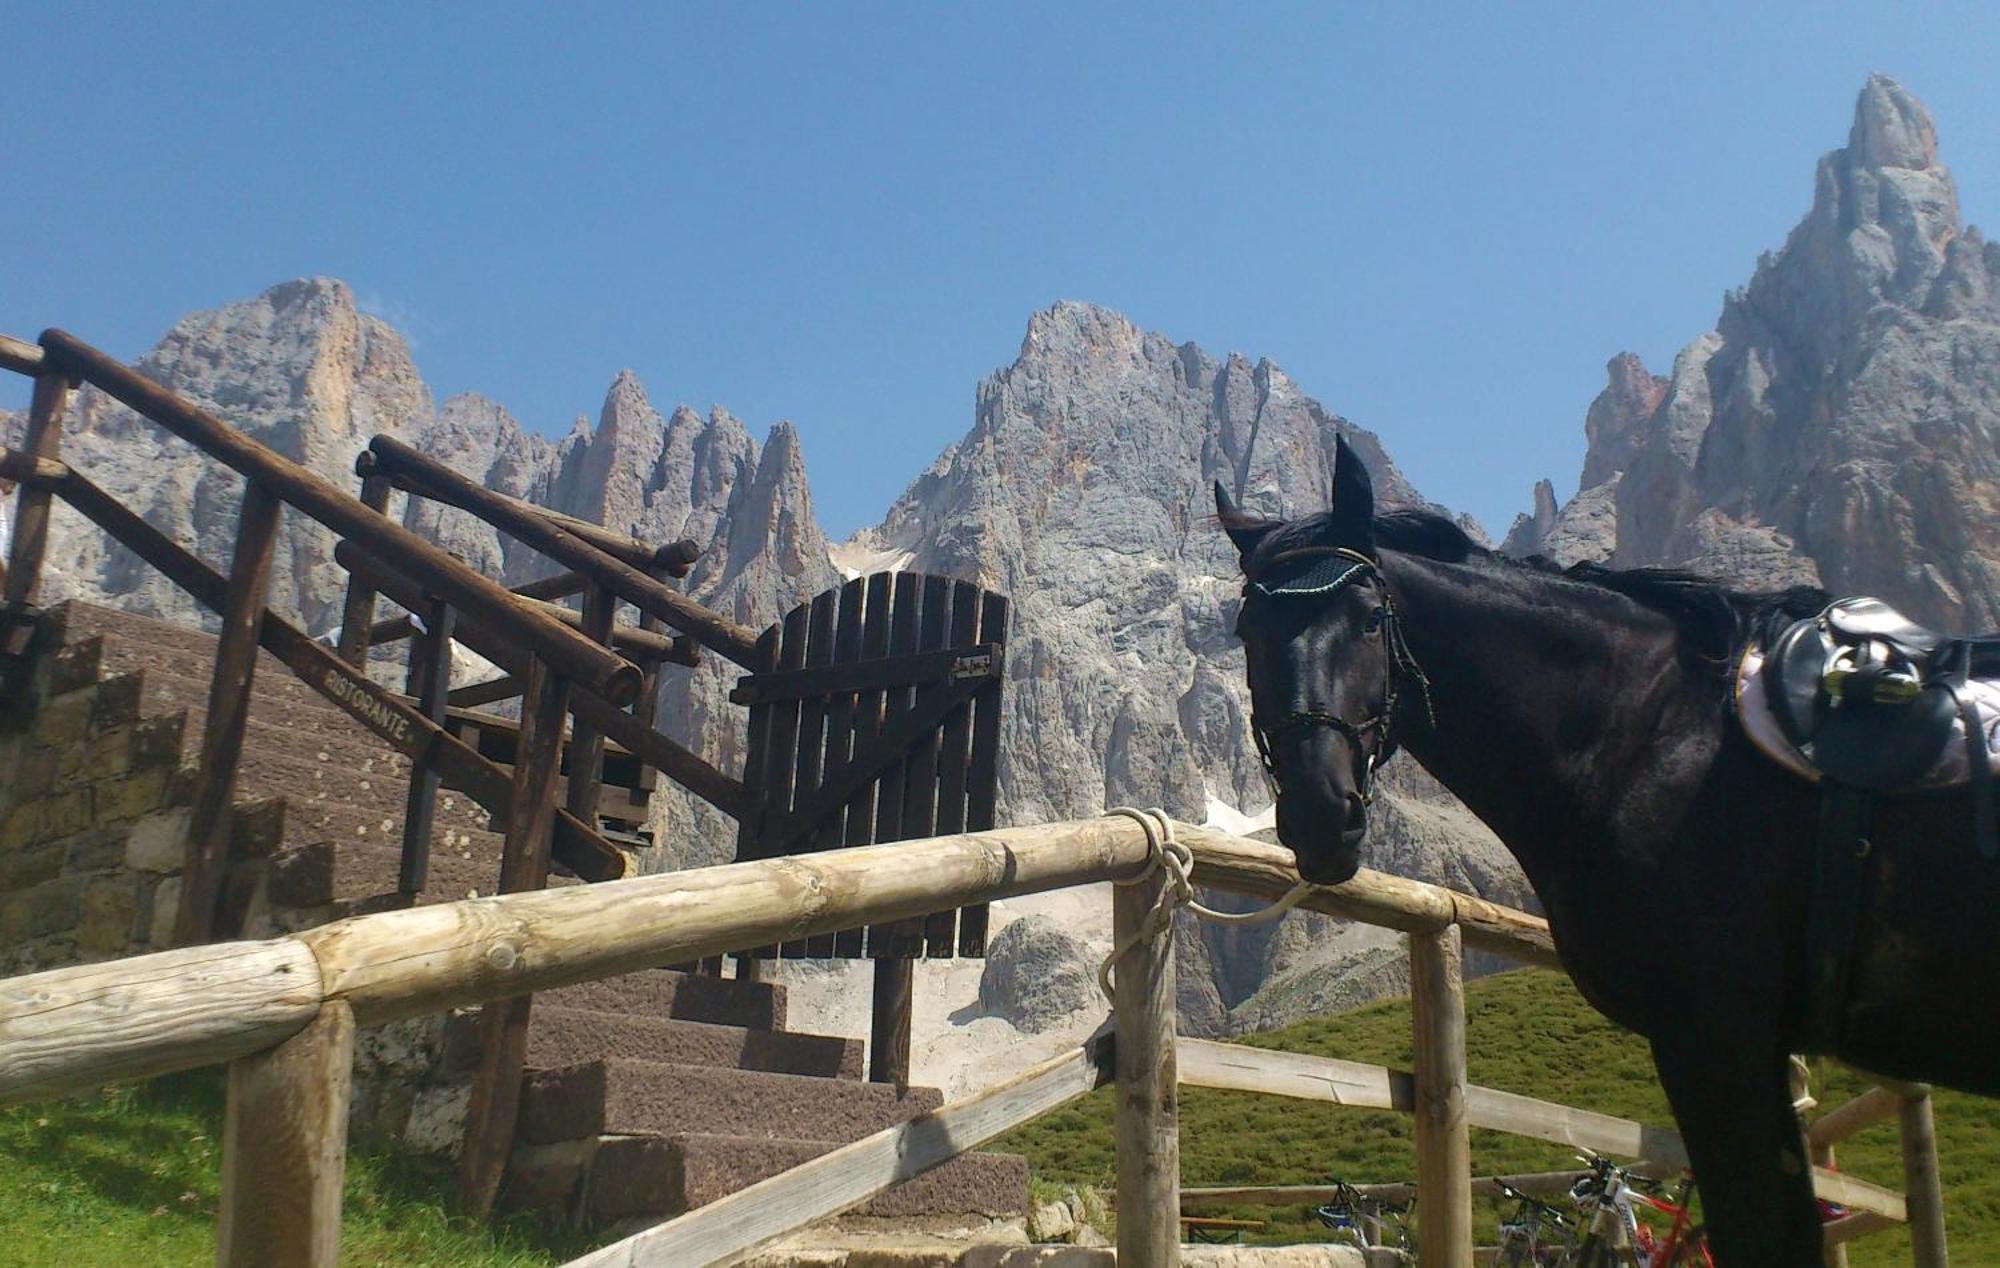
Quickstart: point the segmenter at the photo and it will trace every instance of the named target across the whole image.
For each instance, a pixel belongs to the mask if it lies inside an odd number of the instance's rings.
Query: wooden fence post
[[[498,890],[503,893],[539,890],[546,885],[569,687],[537,658],[529,658]],[[503,1179],[514,1136],[532,996],[521,995],[487,1004],[480,1014],[480,1065],[474,1075],[458,1169],[458,1198],[464,1211],[483,1219],[491,1210]]]
[[[1454,923],[1434,932],[1414,932],[1409,935],[1414,1027],[1414,1132],[1417,1166],[1419,1260],[1428,1268],[1470,1268],[1473,1262],[1471,1181],[1466,1096],[1467,1083],[1461,933]]]
[[[175,934],[177,946],[209,941],[214,936],[218,901],[226,871],[237,767],[246,727],[281,502],[256,481],[245,483],[210,689],[206,722],[190,819]]]
[[[424,631],[410,639],[406,692],[418,700],[418,708],[428,720],[441,727],[446,723],[450,694],[451,650],[456,610],[442,600],[433,602],[424,616]],[[400,894],[419,894],[426,884],[437,797],[442,779],[430,761],[413,760],[408,786],[398,887]],[[362,646],[356,666],[363,667],[368,651]],[[363,584],[359,577],[350,577],[350,591]]]
[[[36,596],[48,537],[52,495],[48,488],[25,482],[19,487],[3,596],[7,607],[19,611],[33,602]],[[34,379],[30,415],[22,446],[24,452],[39,459],[58,457],[63,419],[69,393],[69,381],[64,371],[50,367]]]
[[[1114,968],[1117,1260],[1121,1268],[1175,1268],[1180,1263],[1178,1101],[1178,1069],[1176,1057],[1176,981],[1171,932],[1143,937],[1169,879],[1164,866],[1140,883],[1114,888],[1114,945],[1137,939]]]
[[[351,575],[344,601],[338,653],[343,660],[358,667],[365,666],[370,652],[370,642],[375,610],[376,591],[360,578]],[[362,477],[360,500],[371,510],[384,515],[393,485],[387,476],[376,472],[374,454],[365,450],[356,458],[356,470]]]
[[[308,1268],[333,1268],[338,1259],[350,1096],[354,1015],[344,1000],[326,1002],[306,1028],[272,1049],[230,1063],[223,1145],[217,1261],[221,1268],[256,1268],[280,1264]]]
[[[1932,1102],[1928,1086],[1902,1098],[1900,1109],[1900,1124],[1907,1216],[1915,1268],[1946,1268],[1948,1257]]]
[[[568,752],[568,779],[565,807],[589,828],[597,829],[605,738],[603,730],[579,717],[574,726]],[[587,638],[607,646],[611,645],[618,598],[601,585],[590,583],[583,591],[581,630]]]

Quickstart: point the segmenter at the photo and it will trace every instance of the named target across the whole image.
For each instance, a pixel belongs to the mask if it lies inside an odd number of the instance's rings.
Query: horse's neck
[[[1421,694],[1406,686],[1399,704],[1399,737],[1428,770],[1496,831],[1532,874],[1559,861],[1551,854],[1609,812],[1605,773],[1645,743],[1640,725],[1620,739],[1620,721],[1657,717],[1662,693],[1679,689],[1671,635],[1660,629],[1599,619],[1602,614],[1575,610],[1576,590],[1560,582],[1488,564],[1455,565],[1384,551],[1383,565],[1410,649],[1431,683],[1436,727],[1425,717]],[[1608,597],[1603,606],[1614,614],[1621,605]]]

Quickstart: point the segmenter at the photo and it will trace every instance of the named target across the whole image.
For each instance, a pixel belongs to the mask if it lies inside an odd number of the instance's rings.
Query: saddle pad
[[[1735,702],[1738,719],[1750,741],[1766,756],[1789,771],[1809,781],[1817,782],[1821,774],[1791,742],[1773,710],[1761,673],[1765,650],[1756,646],[1746,650],[1739,663],[1735,683]],[[1917,783],[1921,789],[1938,790],[1964,786],[1970,781],[1963,721],[1954,718],[1951,736],[1938,759]],[[2000,770],[2000,681],[1974,678],[1962,691],[1973,704],[1996,768]]]

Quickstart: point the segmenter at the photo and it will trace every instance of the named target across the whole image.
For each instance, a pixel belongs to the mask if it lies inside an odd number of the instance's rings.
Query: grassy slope
[[[65,1102],[0,1110],[0,1266],[61,1264],[92,1268],[212,1264],[220,1107],[220,1079],[207,1073]],[[1526,970],[1476,981],[1468,987],[1469,1060],[1474,1082],[1649,1121],[1670,1122],[1643,1043],[1604,1022],[1553,972]],[[1188,1185],[1312,1183],[1336,1174],[1358,1182],[1409,1178],[1414,1173],[1407,1118],[1190,1088],[1183,1098],[1183,1168]],[[588,1247],[576,1234],[522,1219],[488,1231],[444,1215],[445,1172],[435,1164],[362,1153],[349,1166],[343,1264],[513,1268],[558,1264]],[[1941,1092],[1937,1112],[1952,1251],[1960,1264],[2000,1263],[2000,1103]],[[997,1144],[1029,1155],[1040,1184],[1112,1183],[1109,1092],[1060,1110]],[[1408,1001],[1390,1001],[1328,1020],[1305,1022],[1249,1042],[1409,1068]],[[1563,1148],[1475,1131],[1474,1165],[1485,1172],[1554,1169],[1570,1162]],[[1894,1128],[1882,1125],[1842,1148],[1843,1166],[1865,1177],[1896,1186],[1900,1159]],[[1264,1241],[1308,1240],[1319,1232],[1305,1210],[1242,1209],[1231,1214],[1272,1220]],[[1856,1266],[1908,1263],[1907,1238],[1890,1232],[1855,1245]],[[1828,1069],[1816,1081],[1816,1092],[1829,1106],[1861,1089],[1855,1077]]]
[[[1601,1019],[1554,971],[1524,970],[1482,979],[1468,985],[1468,1062],[1472,1082],[1650,1122],[1672,1124],[1644,1042]],[[1335,1175],[1357,1183],[1412,1179],[1414,1162],[1406,1116],[1190,1088],[1181,1101],[1183,1182],[1196,1185],[1316,1183]],[[1949,1235],[1956,1263],[2000,1263],[2000,1102],[1940,1092],[1937,1116]],[[1110,1186],[1112,1178],[1111,1094],[1107,1089],[1036,1122],[990,1147],[1026,1153],[1040,1181]],[[1246,1039],[1256,1045],[1408,1068],[1412,1057],[1408,1000],[1396,1000]],[[1562,1147],[1476,1130],[1472,1139],[1474,1166],[1481,1173],[1567,1168],[1573,1155]],[[1900,1155],[1894,1125],[1879,1125],[1841,1148],[1841,1166],[1860,1176],[1900,1188]],[[1217,1213],[1272,1222],[1260,1241],[1309,1241],[1322,1232],[1304,1209],[1239,1208]],[[1892,1231],[1854,1244],[1855,1267],[1909,1262],[1907,1236]],[[1815,1094],[1829,1107],[1865,1086],[1851,1074],[1831,1067],[1815,1072]]]
[[[0,1113],[0,1266],[63,1265],[67,1268],[162,1268],[213,1264],[222,1099],[219,1072],[205,1072],[81,1099],[12,1108]],[[577,1235],[528,1221],[512,1221],[491,1230],[446,1216],[440,1200],[448,1177],[439,1165],[402,1157],[358,1153],[350,1162],[344,1211],[342,1264],[356,1266],[421,1265],[439,1268],[523,1268],[560,1263],[589,1248]]]

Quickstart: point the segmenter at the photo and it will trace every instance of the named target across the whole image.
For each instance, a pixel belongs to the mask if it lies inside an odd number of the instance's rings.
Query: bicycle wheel
[[[1673,1258],[1667,1262],[1672,1268],[1713,1268],[1713,1259],[1708,1248],[1705,1226],[1696,1225],[1688,1230],[1679,1243]]]
[[[1532,1268],[1533,1261],[1529,1247],[1524,1239],[1510,1238],[1503,1242],[1498,1248],[1492,1263],[1493,1268]]]

